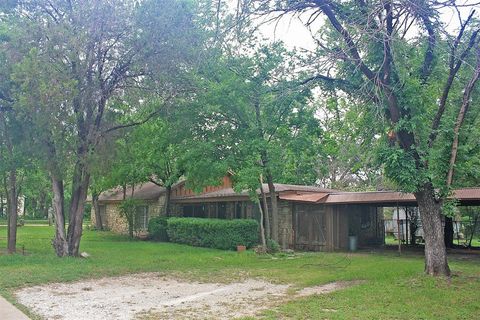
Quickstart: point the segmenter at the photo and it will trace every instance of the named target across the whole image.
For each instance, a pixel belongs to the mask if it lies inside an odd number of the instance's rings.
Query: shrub
[[[155,217],[151,219],[150,220],[148,224],[148,230],[149,236],[152,240],[166,242],[170,239],[168,239],[167,228],[167,222],[168,218],[164,216],[159,216],[161,217]]]
[[[280,246],[276,241],[272,239],[268,239],[267,242],[267,252],[270,253],[276,253],[280,251]]]
[[[258,243],[258,224],[255,220],[247,219],[237,219],[231,220],[196,218],[169,218],[167,224],[167,230],[170,241],[178,243],[188,244],[194,246],[207,247],[228,250],[235,250],[237,245],[245,245],[248,249]]]

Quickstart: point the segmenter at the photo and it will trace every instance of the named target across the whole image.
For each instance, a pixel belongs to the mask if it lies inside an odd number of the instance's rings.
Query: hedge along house
[[[347,250],[349,234],[357,236],[359,247],[384,245],[384,232],[383,207],[402,206],[416,206],[416,201],[412,194],[382,191],[374,192],[346,192],[309,186],[275,184],[278,205],[279,241],[282,247],[300,250],[325,251]],[[260,220],[259,206],[251,201],[247,192],[235,193],[230,176],[225,176],[220,185],[207,187],[197,194],[186,187],[185,182],[180,182],[172,188],[170,216],[229,219],[237,219],[250,218]],[[154,216],[161,214],[165,201],[165,190],[151,183],[146,183],[134,191],[134,198],[144,200],[144,209],[139,208],[137,221],[145,221]],[[99,203],[104,206],[106,227],[116,232],[126,232],[126,222],[120,217],[118,205],[121,201],[122,192],[116,191],[101,196]],[[480,205],[480,189],[463,189],[454,192],[461,205]],[[268,185],[262,186],[268,198]],[[146,228],[146,222],[142,226]]]

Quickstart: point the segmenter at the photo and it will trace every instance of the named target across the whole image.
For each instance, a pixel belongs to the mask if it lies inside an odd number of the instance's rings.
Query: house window
[[[226,203],[224,202],[220,202],[219,204],[218,202],[218,207],[217,218],[220,219],[225,219],[226,217]]]
[[[194,216],[200,218],[205,218],[205,206],[203,205],[195,205],[194,208]]]
[[[194,217],[194,207],[191,205],[187,205],[183,206],[183,217]]]
[[[106,209],[106,205],[100,205],[98,206],[99,210],[100,221],[102,225],[102,227],[106,227],[108,223],[107,220]]]
[[[134,225],[136,230],[146,230],[148,227],[148,206],[137,206],[134,218]]]
[[[243,214],[242,211],[243,207],[243,203],[241,202],[236,202],[235,205],[235,218],[237,219],[239,219],[243,218]]]

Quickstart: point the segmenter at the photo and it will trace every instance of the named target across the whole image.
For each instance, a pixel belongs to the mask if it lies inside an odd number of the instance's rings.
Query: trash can
[[[349,251],[351,251],[353,252],[357,250],[357,246],[358,238],[357,236],[349,236]]]

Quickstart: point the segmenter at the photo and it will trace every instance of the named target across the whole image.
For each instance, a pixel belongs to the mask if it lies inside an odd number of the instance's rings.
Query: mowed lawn
[[[399,256],[394,252],[376,253],[363,252],[354,254],[344,253],[299,253],[292,256],[281,255],[264,257],[258,256],[251,252],[240,253],[192,247],[177,244],[136,241],[108,232],[84,231],[81,250],[90,253],[90,258],[56,258],[50,244],[54,231],[53,227],[38,227],[32,226],[19,228],[18,240],[20,251],[23,245],[27,255],[0,255],[0,294],[14,302],[13,293],[21,287],[51,282],[62,282],[90,278],[142,272],[161,272],[180,278],[216,282],[228,282],[254,277],[259,277],[277,283],[287,283],[299,288],[343,280],[365,280],[362,284],[328,294],[297,299],[262,314],[267,319],[474,319],[480,319],[480,257],[458,256],[449,258],[453,274],[452,279],[436,279],[423,275],[423,257],[415,254]],[[5,248],[6,228],[0,226],[0,247]]]

